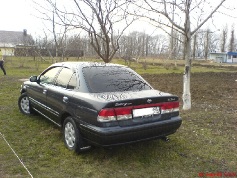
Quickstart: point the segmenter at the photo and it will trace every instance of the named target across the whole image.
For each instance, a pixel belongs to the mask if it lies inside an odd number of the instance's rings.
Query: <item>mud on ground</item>
[[[208,72],[204,73],[195,73],[191,75],[191,87],[192,107],[193,109],[198,108],[209,109],[216,110],[214,109],[223,110],[223,112],[230,111],[237,114],[237,73],[221,73]],[[183,75],[181,74],[166,74],[152,75],[146,74],[142,76],[156,89],[162,91],[171,93],[179,96],[182,105]]]

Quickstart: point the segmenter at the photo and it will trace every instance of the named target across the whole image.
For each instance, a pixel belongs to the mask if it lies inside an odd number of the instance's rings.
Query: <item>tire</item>
[[[64,142],[66,146],[69,150],[76,151],[74,152],[79,153],[86,150],[90,148],[90,146],[84,146],[84,142],[79,130],[75,123],[75,122],[72,117],[71,118],[70,116],[66,118],[63,124],[63,136]]]
[[[22,93],[18,100],[18,105],[19,109],[23,114],[28,115],[32,114],[32,108],[31,108],[29,99],[26,93]]]

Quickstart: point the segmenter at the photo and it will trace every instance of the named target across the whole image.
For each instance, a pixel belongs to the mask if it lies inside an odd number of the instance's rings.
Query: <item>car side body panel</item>
[[[68,90],[60,87],[55,86],[53,87],[49,87],[47,91],[47,105],[50,109],[50,115],[49,117],[53,119],[56,122],[60,124],[61,122],[61,117],[62,113],[66,112],[67,110],[67,106],[69,103],[73,95],[73,91]]]
[[[41,112],[45,112],[43,111],[47,110],[47,104],[45,91],[47,90],[47,86],[36,84],[38,83],[33,83],[27,82],[25,83],[27,94],[31,102],[32,106],[36,109]]]

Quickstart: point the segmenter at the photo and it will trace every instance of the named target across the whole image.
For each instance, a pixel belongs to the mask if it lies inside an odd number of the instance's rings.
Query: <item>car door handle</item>
[[[63,102],[66,103],[68,103],[68,97],[64,96],[63,98]]]
[[[43,94],[46,94],[47,92],[47,90],[45,88],[43,91]]]

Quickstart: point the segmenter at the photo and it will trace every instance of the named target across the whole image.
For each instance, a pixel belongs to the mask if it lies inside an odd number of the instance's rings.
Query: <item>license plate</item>
[[[133,117],[141,117],[152,116],[158,114],[160,114],[160,108],[158,107],[153,107],[149,108],[135,109],[133,111]]]

